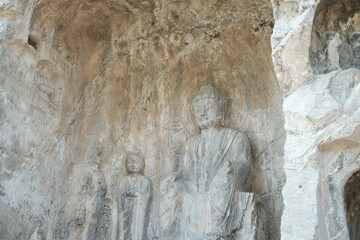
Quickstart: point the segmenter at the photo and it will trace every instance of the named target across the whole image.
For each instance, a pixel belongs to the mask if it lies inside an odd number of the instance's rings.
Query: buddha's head
[[[223,124],[227,101],[224,95],[222,95],[218,89],[211,85],[205,85],[200,88],[193,101],[193,109],[195,116],[196,121],[200,129],[205,129],[217,127]]]
[[[141,155],[134,153],[128,153],[126,157],[126,168],[129,174],[140,173],[142,173],[143,169],[145,164],[144,159]]]

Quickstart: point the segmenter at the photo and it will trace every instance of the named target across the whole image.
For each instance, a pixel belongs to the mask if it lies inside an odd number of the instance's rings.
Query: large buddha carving
[[[246,191],[251,168],[250,149],[247,137],[241,131],[223,127],[227,100],[216,88],[209,84],[200,88],[193,101],[193,110],[197,124],[201,130],[199,134],[193,137],[186,142],[183,149],[183,155],[179,170],[164,179],[162,183],[161,216],[162,239],[200,240],[209,239],[238,239],[237,232],[241,227],[244,209],[241,193]]]

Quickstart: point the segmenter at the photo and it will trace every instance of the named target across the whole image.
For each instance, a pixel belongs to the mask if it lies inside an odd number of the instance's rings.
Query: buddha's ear
[[[141,167],[140,172],[143,176],[145,172],[145,160],[143,157],[141,161]]]
[[[221,117],[220,122],[223,127],[225,124],[225,118],[226,112],[226,108],[222,110],[221,113]]]
[[[222,114],[221,118],[221,122],[220,122],[223,127],[225,124],[225,114]]]

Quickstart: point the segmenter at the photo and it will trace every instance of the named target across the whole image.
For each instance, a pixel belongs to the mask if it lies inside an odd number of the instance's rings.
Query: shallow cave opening
[[[349,178],[345,185],[344,191],[346,208],[347,216],[347,220],[349,232],[349,235],[351,240],[355,240],[360,239],[360,171],[357,171]]]
[[[322,1],[318,6],[315,14],[311,36],[310,59],[310,63],[315,74],[324,74],[339,69],[360,68],[360,2],[356,0],[344,0],[336,1],[332,0],[330,1]]]
[[[35,36],[30,35],[29,34],[27,43],[31,46],[36,50],[38,49],[38,41],[35,41],[37,40],[33,37]]]

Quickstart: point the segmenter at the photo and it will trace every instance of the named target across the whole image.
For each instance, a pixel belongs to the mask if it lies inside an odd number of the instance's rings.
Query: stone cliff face
[[[356,209],[358,189],[356,189],[357,180],[356,173],[359,168],[359,135],[358,131],[359,121],[358,110],[359,78],[359,42],[358,38],[360,29],[359,18],[359,1],[343,0],[341,1],[279,1],[275,9],[275,25],[272,37],[273,59],[276,73],[283,96],[284,102],[283,107],[286,135],[284,165],[287,178],[283,193],[285,205],[281,222],[281,238],[286,239],[357,239],[360,231],[353,226],[358,226],[359,213]]]
[[[0,0],[0,233],[1,239],[116,239],[118,235],[118,205],[121,182],[125,175],[125,158],[127,151],[144,155],[145,173],[152,185],[152,196],[149,207],[148,239],[161,238],[160,225],[160,183],[165,176],[179,168],[183,144],[198,132],[192,110],[191,101],[196,91],[205,84],[215,85],[229,100],[224,125],[244,132],[249,139],[252,152],[252,179],[249,191],[256,193],[264,205],[266,235],[268,239],[348,239],[347,220],[353,227],[357,215],[356,204],[348,199],[357,193],[345,194],[343,190],[356,187],[356,176],[346,185],[347,179],[359,169],[358,152],[358,97],[359,65],[358,57],[359,1],[299,1],[171,0],[106,0],[77,1],[69,0]],[[346,204],[353,214],[350,218],[344,209]]]
[[[159,236],[159,188],[161,179],[178,167],[182,144],[198,132],[191,112],[191,100],[197,88],[205,84],[214,84],[230,99],[225,125],[245,132],[250,139],[254,166],[251,190],[260,195],[265,204],[269,219],[268,234],[271,239],[278,239],[282,206],[281,190],[285,180],[283,172],[283,152],[284,134],[281,97],[271,62],[270,35],[274,24],[271,3],[266,1],[80,1],[58,1],[1,1],[2,22],[1,35],[1,148],[1,230],[6,239],[26,239],[40,237],[47,239],[73,239],[90,234],[87,239],[112,239],[116,237],[117,202],[120,182],[125,173],[124,156],[127,151],[138,152],[144,156],[146,164],[145,173],[150,179],[153,186],[148,235]],[[99,160],[99,167],[93,166]],[[89,217],[93,213],[95,220]]]

